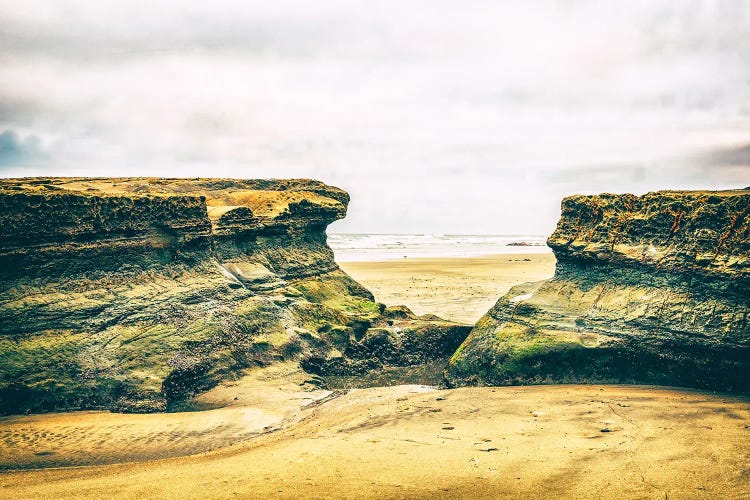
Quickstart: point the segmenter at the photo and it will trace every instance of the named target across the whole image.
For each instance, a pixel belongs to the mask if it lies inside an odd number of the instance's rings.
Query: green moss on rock
[[[359,342],[371,328],[389,326],[372,294],[339,269],[326,242],[325,226],[345,215],[349,196],[340,189],[310,180],[36,178],[0,180],[0,413],[92,408],[142,412],[181,408],[184,400],[223,381],[241,376],[246,368],[291,360],[313,368],[315,359],[340,359],[343,366],[355,361],[363,369],[381,367],[382,361]],[[405,347],[421,354],[416,357],[391,351],[394,362],[424,359],[428,350],[444,351],[440,338],[452,345],[456,325],[439,321],[419,321],[411,314],[413,325],[406,325],[391,348]],[[430,345],[402,342],[410,332]],[[423,328],[431,328],[432,336],[423,335]]]
[[[444,376],[450,385],[573,382],[632,382],[677,385],[744,392],[750,392],[750,302],[750,191],[743,190],[718,192],[656,192],[639,197],[628,195],[574,196],[563,200],[561,220],[548,241],[558,260],[554,279],[515,287],[481,319],[451,359]]]

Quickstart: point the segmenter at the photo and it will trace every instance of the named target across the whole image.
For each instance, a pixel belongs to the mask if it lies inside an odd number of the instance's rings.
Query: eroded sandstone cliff
[[[33,178],[0,180],[0,413],[59,409],[104,407],[130,411],[156,411],[165,409],[223,380],[237,376],[247,367],[291,359],[318,373],[360,373],[387,364],[410,364],[450,353],[465,338],[468,328],[433,318],[419,319],[405,308],[387,309],[373,300],[373,295],[339,269],[326,242],[325,227],[345,215],[349,197],[343,190],[310,180],[168,179],[144,178]]]
[[[514,287],[479,321],[452,359],[444,375],[450,384],[500,384],[592,381],[653,383],[749,392],[750,380],[750,190],[712,192],[661,191],[639,196],[628,195],[572,196],[563,201],[561,218],[548,243],[558,258],[554,279]]]

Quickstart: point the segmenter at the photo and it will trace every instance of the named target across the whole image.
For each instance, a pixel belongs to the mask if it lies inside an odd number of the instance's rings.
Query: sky
[[[643,193],[658,189],[724,189],[750,186],[750,1],[587,1],[583,0],[531,1],[357,1],[131,1],[0,0],[0,176],[72,175],[272,178],[311,177],[346,189],[352,197],[347,218],[330,226],[336,232],[488,234],[546,234],[554,228],[563,196],[580,193],[619,192]]]

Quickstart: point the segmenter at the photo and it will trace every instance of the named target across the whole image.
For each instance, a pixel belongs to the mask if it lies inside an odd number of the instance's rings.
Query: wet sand
[[[233,447],[194,456],[132,464],[0,473],[0,496],[7,498],[229,498],[551,498],[746,498],[750,490],[750,402],[745,399],[663,388],[610,386],[545,386],[436,390],[421,386],[353,390],[327,402],[302,408],[299,420],[252,439],[239,438]],[[103,452],[120,444],[107,441],[97,444]],[[43,426],[49,433],[59,424],[49,421]],[[145,415],[155,421],[169,416]],[[90,415],[74,414],[84,422]],[[76,436],[79,442],[95,438]]]
[[[516,284],[550,278],[554,274],[555,260],[553,254],[520,254],[496,255],[465,258],[420,258],[375,262],[343,262],[339,264],[342,269],[374,293],[377,300],[388,305],[406,305],[418,314],[434,313],[446,319],[472,324],[491,308],[500,297]]]

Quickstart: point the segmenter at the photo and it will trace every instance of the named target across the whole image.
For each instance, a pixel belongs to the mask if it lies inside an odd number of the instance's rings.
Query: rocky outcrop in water
[[[452,352],[465,337],[469,328],[432,318],[418,318],[407,310],[397,313],[374,301],[372,294],[339,269],[326,242],[325,226],[345,216],[349,197],[343,190],[310,180],[162,179],[152,178],[33,178],[0,180],[0,413],[80,408],[112,408],[127,411],[156,411],[165,409],[224,380],[239,376],[245,368],[291,359],[316,372],[360,373],[387,364],[408,364]]]
[[[452,358],[444,377],[453,385],[478,384],[494,385],[557,382],[629,382],[652,383],[750,392],[750,190],[712,192],[661,191],[640,196],[626,195],[573,196],[563,200],[561,220],[548,242],[558,260],[554,279],[516,286],[481,319]]]

